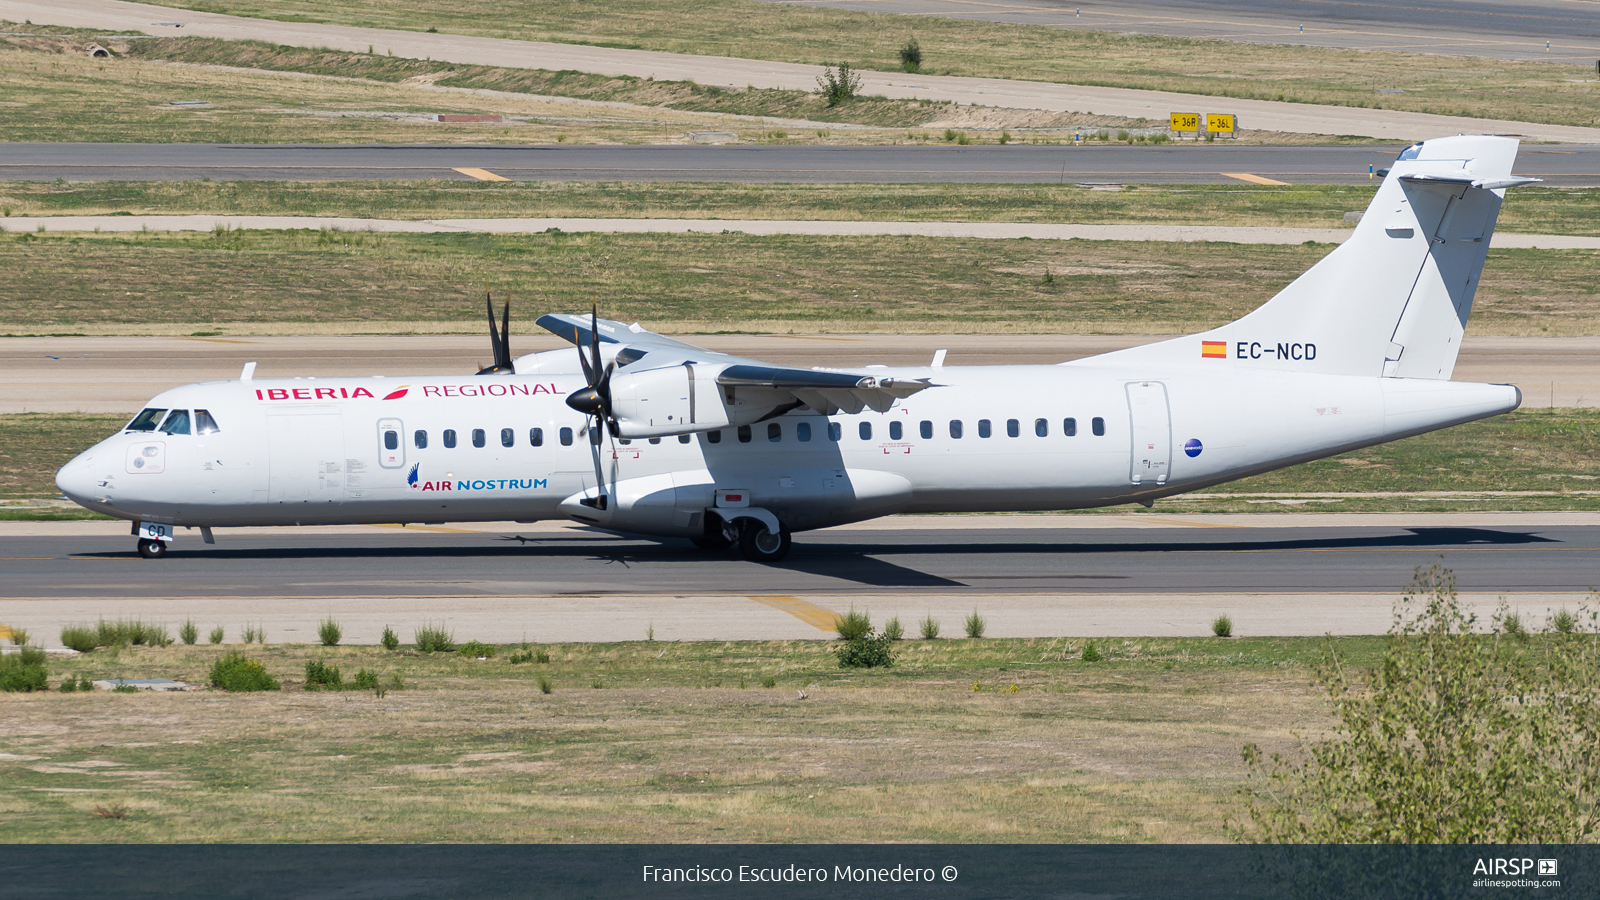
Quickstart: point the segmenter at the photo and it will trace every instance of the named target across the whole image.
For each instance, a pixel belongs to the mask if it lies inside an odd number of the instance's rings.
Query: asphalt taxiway
[[[1222,183],[1367,184],[1370,170],[1388,167],[1405,144],[1305,146],[1204,144],[1155,146],[1102,144],[952,146],[586,145],[271,145],[32,143],[0,143],[0,180],[143,181],[210,179],[214,181],[269,180],[312,181],[417,180],[474,180],[465,169],[515,181],[694,181],[757,183]],[[1600,144],[1573,144],[1554,148],[1527,147],[1519,155],[1516,174],[1545,179],[1546,185],[1568,187],[1600,184]]]
[[[141,560],[120,523],[16,523],[4,526],[6,557],[0,561],[0,621],[52,640],[64,624],[125,616],[175,625],[188,618],[229,629],[262,623],[273,641],[308,641],[322,616],[339,618],[352,643],[373,642],[385,624],[402,632],[428,621],[447,623],[465,640],[600,640],[679,639],[826,637],[835,612],[868,607],[879,621],[896,614],[910,628],[926,614],[941,620],[946,636],[959,636],[963,616],[976,609],[989,623],[991,636],[1204,634],[1211,617],[1227,612],[1249,634],[1375,633],[1385,631],[1395,602],[1417,568],[1443,563],[1474,607],[1487,614],[1502,598],[1536,622],[1556,607],[1576,610],[1588,597],[1600,548],[1600,515],[1583,513],[1455,515],[1063,516],[905,516],[796,536],[792,556],[773,566],[695,550],[685,541],[619,537],[567,523],[504,523],[446,528],[351,527],[221,531],[214,546],[186,534],[163,561]]]

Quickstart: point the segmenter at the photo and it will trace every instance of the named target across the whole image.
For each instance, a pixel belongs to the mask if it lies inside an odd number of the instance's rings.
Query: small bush
[[[885,636],[875,635],[870,626],[866,634],[847,641],[835,650],[841,668],[860,668],[889,667],[893,665],[893,657],[890,640]]]
[[[1550,625],[1553,630],[1561,634],[1574,634],[1577,630],[1578,622],[1576,617],[1563,607],[1552,617]]]
[[[521,653],[512,655],[508,660],[513,664],[518,664],[530,662],[536,662],[542,664],[548,663],[550,659],[548,652],[542,648],[536,647]]]
[[[966,146],[970,144],[971,140],[967,134],[963,132],[957,136],[956,141],[957,145]]]
[[[101,619],[95,629],[95,647],[115,647],[133,645],[167,646],[173,641],[164,626],[146,624],[139,620],[128,620],[124,619],[113,622]]]
[[[499,649],[494,645],[473,640],[461,645],[457,652],[460,656],[470,658],[493,658]]]
[[[1501,631],[1508,636],[1523,639],[1527,638],[1527,630],[1519,615],[1514,612],[1503,612],[1500,617],[1500,623]]]
[[[922,52],[919,44],[913,36],[899,49],[899,56],[903,71],[907,73],[915,73],[919,71],[923,60]]]
[[[64,693],[83,692],[91,692],[95,689],[93,683],[85,676],[81,676],[75,680],[72,676],[68,676],[61,684],[60,691]]]
[[[342,688],[342,678],[339,668],[328,666],[320,660],[308,660],[305,665],[306,690],[316,690],[324,687],[337,690]]]
[[[968,638],[977,639],[982,638],[986,630],[986,622],[975,609],[965,620],[965,632]]]
[[[835,616],[834,623],[834,628],[840,640],[850,641],[864,638],[872,632],[872,626],[870,622],[870,614],[866,612],[858,612],[852,607],[844,616]]]
[[[10,640],[13,645],[19,647],[26,646],[29,642],[30,635],[25,629],[12,627],[10,630]]]
[[[1003,130],[997,141],[1003,145],[1008,144],[1012,139],[1012,137],[1008,131]]]
[[[118,684],[110,690],[112,693],[123,694],[135,694],[139,693],[139,689],[132,684]]]
[[[947,142],[953,142],[958,138],[958,133],[953,129],[947,128],[943,134],[943,139]]]
[[[398,673],[394,673],[391,677],[389,687],[395,690],[404,690],[406,687],[403,677]]]
[[[264,628],[259,625],[247,625],[242,631],[242,643],[247,644],[255,643],[260,644],[264,643]]]
[[[63,646],[84,653],[94,650],[98,646],[96,631],[88,627],[75,625],[64,627],[60,635]]]
[[[553,691],[553,684],[551,680],[548,676],[542,675],[538,677],[538,686],[542,694],[551,694]]]
[[[198,639],[198,628],[191,619],[186,621],[180,629],[179,636],[182,641],[185,645],[195,645]]]
[[[764,688],[775,688],[777,684],[777,679],[773,676],[767,676],[762,679],[761,683]]]
[[[904,628],[898,617],[893,617],[884,624],[883,635],[891,641],[898,641],[903,640],[904,634]]]
[[[44,665],[46,657],[42,649],[23,647],[19,652],[0,656],[0,691],[9,692],[23,692],[44,691],[48,689],[48,675]]]
[[[128,808],[124,803],[116,802],[105,805],[96,804],[93,809],[93,814],[97,817],[119,820],[125,820],[128,815]]]
[[[319,639],[322,645],[330,647],[338,645],[342,638],[342,627],[330,617],[323,620],[320,624],[318,630]]]
[[[399,640],[397,635],[389,626],[385,625],[380,641],[381,645],[385,650],[392,651],[397,650],[399,645]]]
[[[826,99],[829,107],[835,107],[856,97],[861,90],[861,77],[851,69],[848,63],[840,63],[837,67],[825,66],[823,74],[817,77],[818,93]]]
[[[209,682],[212,687],[231,692],[278,691],[281,686],[259,662],[248,658],[238,651],[233,651],[215,661],[210,669]]]
[[[1081,655],[1081,659],[1085,662],[1098,662],[1103,660],[1103,656],[1097,649],[1092,641],[1086,643]]]
[[[414,631],[414,641],[417,648],[420,652],[450,652],[455,648],[453,633],[447,630],[441,625],[434,625],[430,623],[425,623]]]
[[[1233,624],[1230,617],[1226,615],[1222,615],[1215,618],[1211,624],[1211,630],[1215,636],[1224,638],[1231,637],[1233,629]]]
[[[929,614],[919,624],[921,638],[925,640],[933,640],[938,638],[940,633],[940,623]]]
[[[216,626],[209,634],[208,639],[210,644],[215,645],[220,645],[224,639],[224,630],[222,626]]]
[[[1117,131],[1116,140],[1122,142],[1131,142],[1129,133],[1125,130]]]
[[[365,668],[361,668],[354,677],[352,683],[352,688],[360,690],[377,690],[380,686],[380,682],[377,674]]]

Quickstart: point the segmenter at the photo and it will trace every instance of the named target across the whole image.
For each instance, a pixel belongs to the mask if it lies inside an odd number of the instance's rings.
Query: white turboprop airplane
[[[797,369],[711,352],[618,322],[568,315],[546,315],[537,322],[577,346],[510,359],[508,335],[489,318],[497,364],[472,376],[254,380],[251,362],[238,380],[182,386],[159,394],[123,430],[86,451],[58,471],[57,486],[83,507],[130,520],[143,557],[162,557],[178,526],[197,527],[208,544],[215,527],[565,519],[619,532],[688,538],[707,550],[737,545],[748,560],[777,561],[789,551],[791,533],[904,512],[1053,510],[1140,503],[1513,410],[1522,398],[1514,386],[1449,381],[1506,187],[1538,180],[1510,175],[1518,142],[1501,136],[1455,136],[1419,143],[1401,152],[1351,238],[1256,311],[1211,331],[1057,365],[944,367],[941,352],[927,368]]]

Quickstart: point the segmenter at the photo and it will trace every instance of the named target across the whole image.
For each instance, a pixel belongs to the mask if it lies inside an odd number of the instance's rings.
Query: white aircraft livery
[[[187,385],[160,393],[120,431],[71,460],[56,476],[64,494],[88,509],[130,520],[143,557],[163,557],[177,527],[198,528],[208,544],[214,527],[569,519],[616,532],[688,538],[704,549],[737,547],[750,561],[777,561],[789,551],[791,533],[904,512],[1059,510],[1141,503],[1514,410],[1522,398],[1515,386],[1454,382],[1450,379],[1506,187],[1538,180],[1511,175],[1518,142],[1496,136],[1457,136],[1417,143],[1400,154],[1350,238],[1260,308],[1212,331],[1055,365],[944,367],[941,352],[928,367],[813,369],[779,366],[709,351],[598,316],[546,315],[537,323],[575,345],[510,359],[508,308],[499,331],[489,310],[496,364],[472,376],[254,380],[252,362],[237,380]]]

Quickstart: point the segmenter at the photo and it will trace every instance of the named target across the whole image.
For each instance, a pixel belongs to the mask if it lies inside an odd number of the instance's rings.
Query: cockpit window
[[[1418,159],[1423,145],[1421,141],[1403,150],[1398,156],[1397,161],[1404,161]]]
[[[145,408],[125,428],[129,431],[153,431],[167,411],[163,408]]]
[[[190,435],[190,416],[188,410],[171,410],[159,431],[170,434],[179,435]]]
[[[194,426],[196,434],[203,435],[217,433],[221,430],[207,409],[195,409],[194,414]]]

